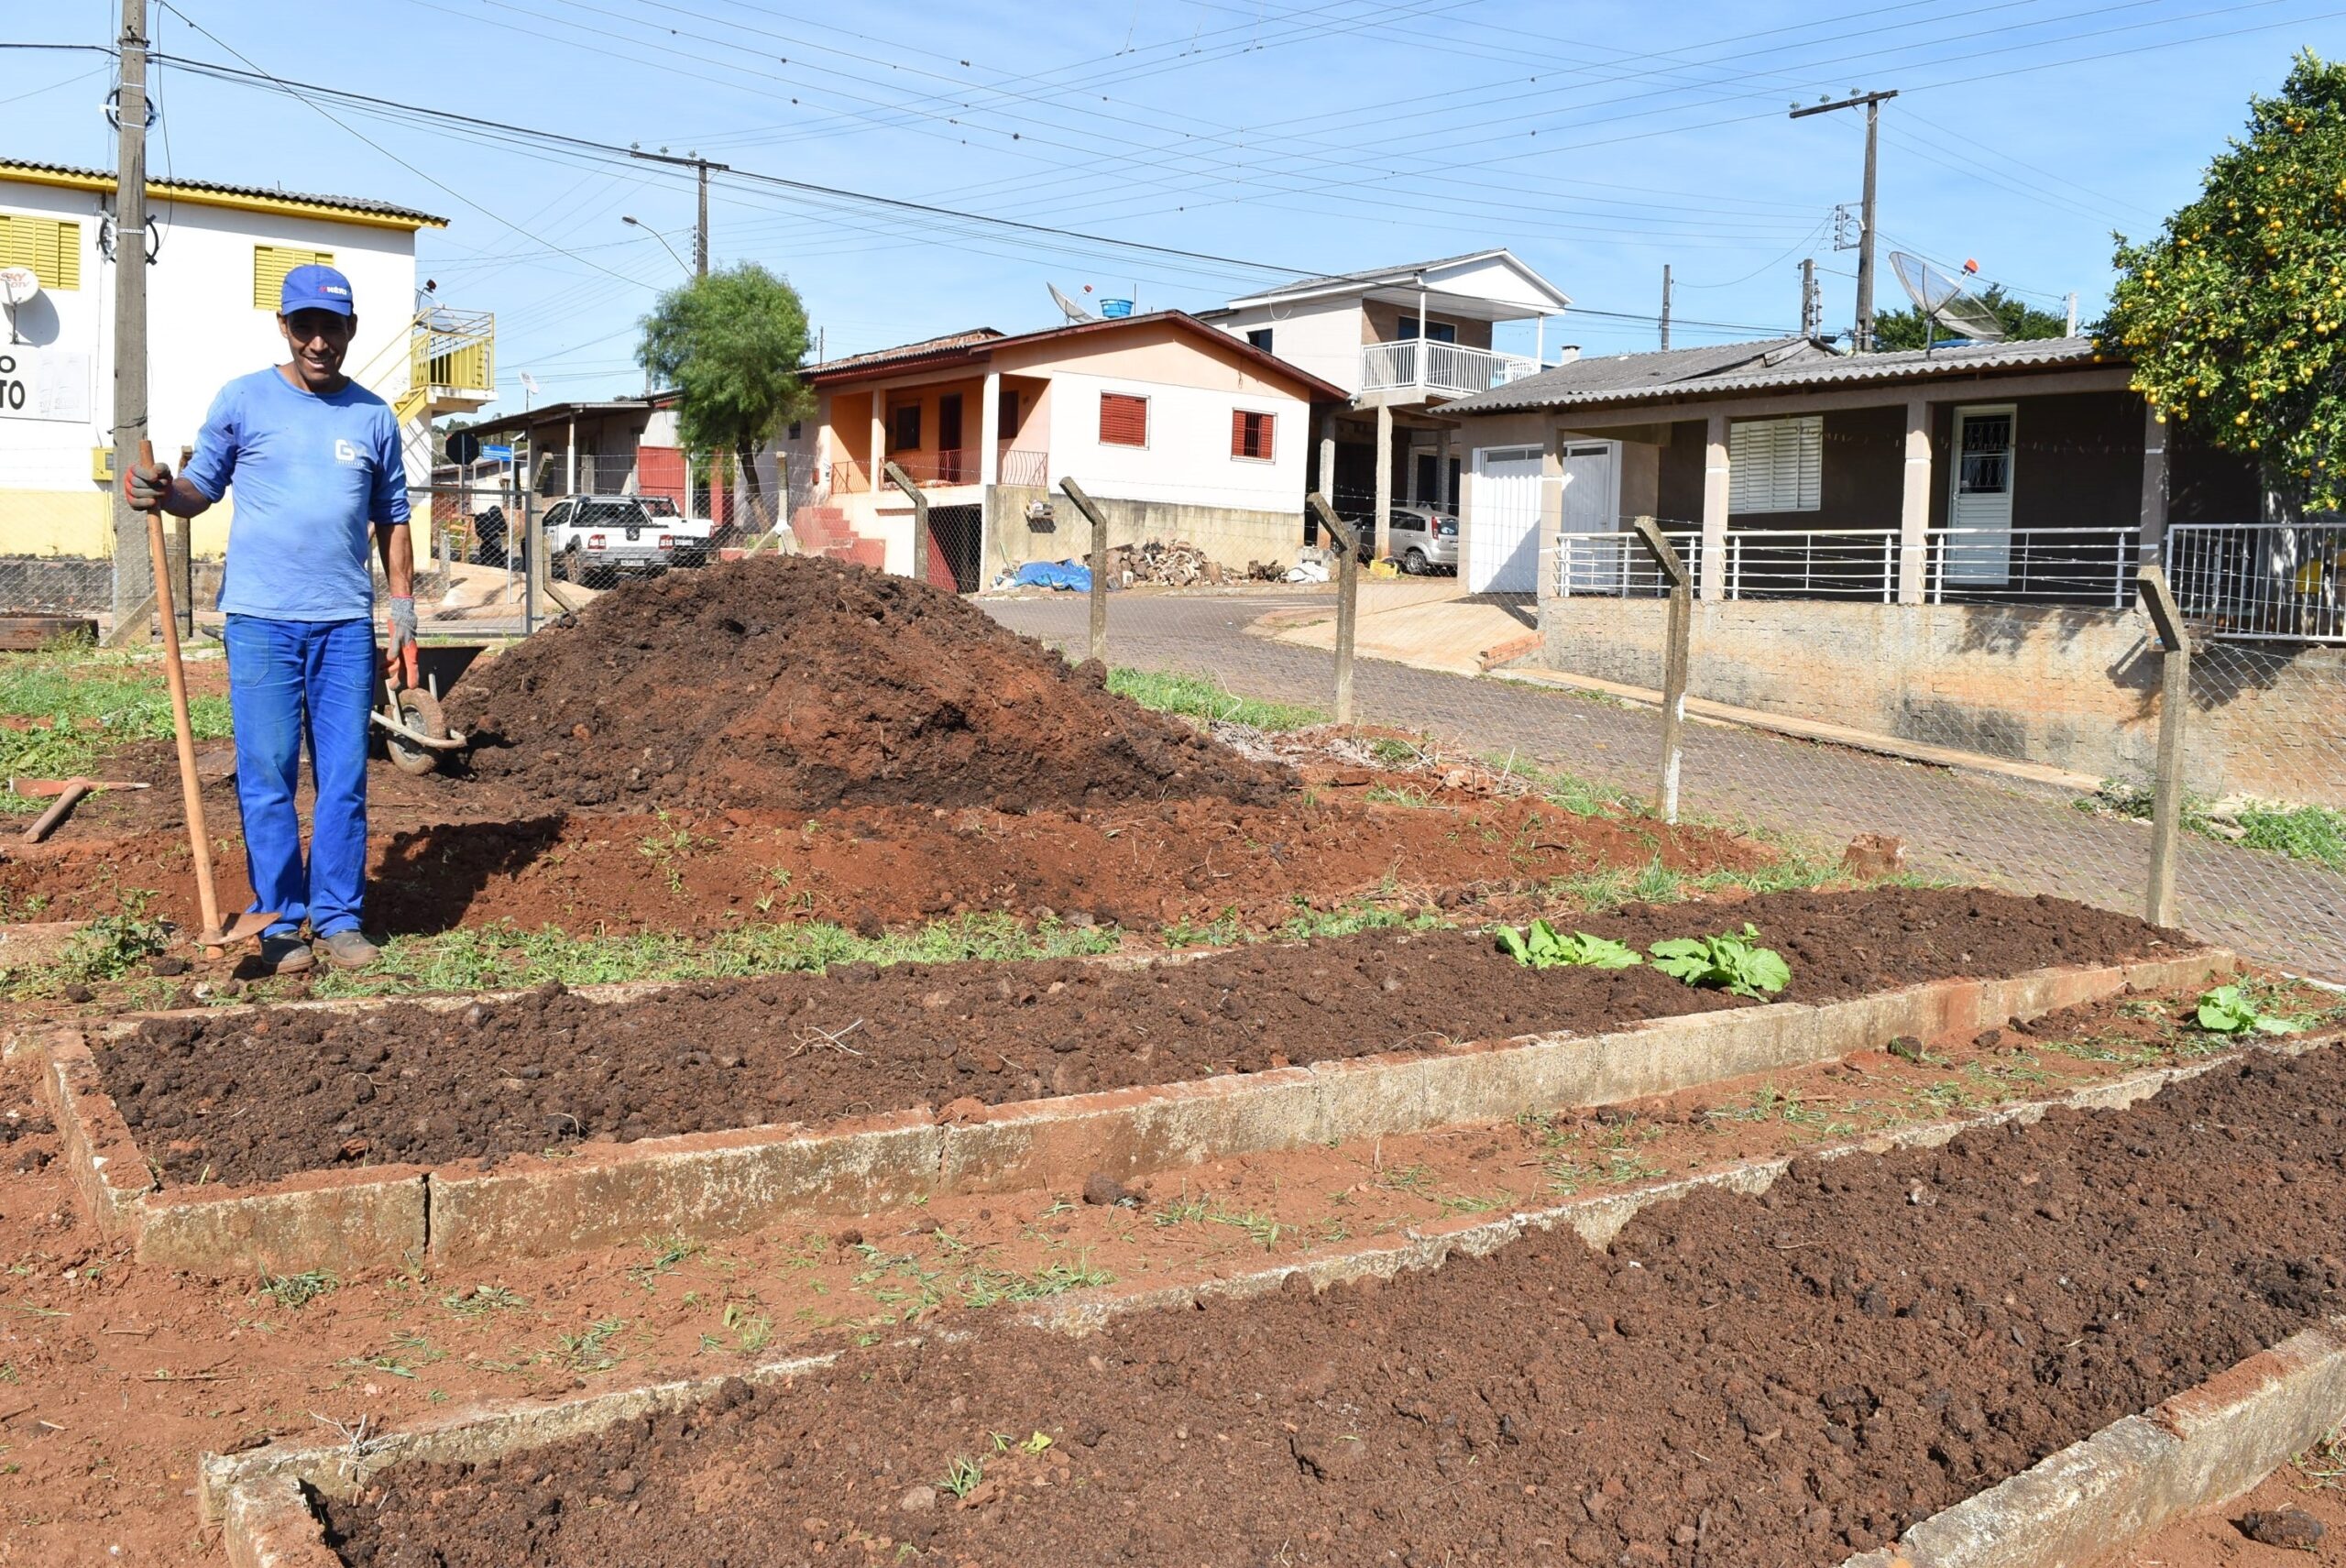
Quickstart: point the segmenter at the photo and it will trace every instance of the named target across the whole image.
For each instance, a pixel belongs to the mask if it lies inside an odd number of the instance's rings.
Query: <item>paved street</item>
[[[1860,831],[1884,831],[1904,839],[1913,869],[2134,910],[2141,906],[2149,839],[2147,828],[2081,815],[2061,798],[2021,784],[1734,728],[1692,723],[1687,729],[1682,792],[1688,812],[1806,836],[1832,847]],[[1363,659],[1355,668],[1355,699],[1362,718],[1421,729],[1496,758],[1514,754],[1642,795],[1652,789],[1661,737],[1658,713],[1575,695]],[[2346,880],[2312,865],[2186,836],[2180,891],[2184,924],[2202,937],[2330,981],[2346,981]],[[1328,706],[1332,678],[1328,655],[1246,633],[1246,625],[1267,610],[1328,602],[1324,595],[1128,595],[1110,600],[1110,662],[1121,665],[1186,672],[1214,679],[1236,695]],[[1069,598],[979,601],[1003,624],[1058,645],[1081,645],[1086,601]]]

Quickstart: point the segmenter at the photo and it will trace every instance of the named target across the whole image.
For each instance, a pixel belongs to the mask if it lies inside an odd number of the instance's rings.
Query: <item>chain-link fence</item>
[[[788,518],[804,500],[769,461],[745,467],[729,454],[642,450],[624,454],[560,453],[528,460],[440,466],[428,486],[410,488],[410,507],[417,527],[419,599],[426,635],[523,635],[546,620],[581,609],[596,596],[630,581],[703,567],[732,553],[786,546]]]
[[[1679,527],[1691,579],[1687,694],[1677,765],[1681,816],[1759,828],[1834,857],[1860,834],[1898,841],[1891,854],[1911,872],[2145,912],[2150,895],[2165,650],[2134,598],[2143,555],[2131,536],[1931,540],[1939,570],[1900,603],[1900,553],[1871,538],[1804,552],[1787,538],[1728,540],[1742,574],[1704,570],[1697,532]],[[1352,699],[1356,722],[1403,726],[1489,760],[1573,776],[1602,795],[1655,809],[1665,769],[1661,702],[1670,616],[1661,576],[1634,536],[1558,538],[1529,541],[1530,591],[1473,592],[1471,581],[1366,578],[1359,587]],[[2173,918],[2198,936],[2319,978],[2346,982],[2346,647],[2310,641],[2238,641],[2199,621],[2176,763]],[[1334,588],[1291,587],[1113,595],[1107,612],[1107,662],[1202,675],[1234,696],[1332,707],[1336,691]],[[991,602],[992,613],[1082,658],[1088,608],[1078,595]]]

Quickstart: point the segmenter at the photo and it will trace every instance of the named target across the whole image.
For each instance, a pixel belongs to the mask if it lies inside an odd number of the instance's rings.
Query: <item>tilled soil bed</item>
[[[2039,1126],[1970,1133],[1938,1150],[1796,1165],[1762,1198],[1714,1190],[1643,1212],[1601,1254],[1565,1235],[1539,1235],[1427,1273],[1122,1319],[1085,1341],[1023,1329],[861,1351],[784,1386],[728,1385],[709,1405],[487,1464],[394,1470],[356,1500],[327,1504],[330,1534],[345,1562],[371,1568],[528,1564],[926,1561],[1011,1564],[1661,1563],[1676,1568],[1809,1568],[1891,1540],[1906,1527],[2346,1306],[2337,1217],[2346,1201],[2346,1058],[2330,1049],[2294,1060],[2258,1055],[2120,1113],[2052,1112]]]
[[[1751,1003],[1715,991],[1692,990],[1652,970],[1520,969],[1480,932],[1388,931],[1238,949],[1186,962],[1124,967],[1081,961],[842,967],[825,973],[685,986],[625,1003],[591,1003],[550,985],[516,1001],[436,1009],[400,1003],[354,1014],[302,1008],[154,1020],[99,1052],[106,1088],[168,1184],[255,1182],[337,1164],[434,1163],[565,1145],[933,1107],[967,1097],[989,1103],[1206,1077],[1541,1031],[1596,1032],[1635,1020]],[[1826,1002],[1951,976],[1997,976],[2188,948],[2189,938],[2078,904],[1970,890],[1884,889],[1842,894],[1783,893],[1727,904],[1633,906],[1572,924],[1635,945],[1753,923],[1792,966],[1783,1001]]]
[[[474,736],[473,772],[565,805],[652,802],[717,807],[820,809],[843,803],[1026,807],[1204,796],[1264,804],[1293,785],[1285,770],[1248,761],[1178,722],[1106,692],[1098,666],[1072,669],[1036,641],[1006,630],[977,607],[926,584],[815,556],[761,556],[622,587],[491,662],[450,692],[449,719]]]

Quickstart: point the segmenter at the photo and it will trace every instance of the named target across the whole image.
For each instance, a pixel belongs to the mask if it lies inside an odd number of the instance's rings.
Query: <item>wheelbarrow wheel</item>
[[[399,718],[409,729],[424,735],[444,736],[447,732],[441,707],[427,688],[416,687],[402,691],[399,696]],[[442,753],[436,750],[420,745],[396,730],[385,730],[386,750],[393,766],[405,774],[421,776],[436,769]]]

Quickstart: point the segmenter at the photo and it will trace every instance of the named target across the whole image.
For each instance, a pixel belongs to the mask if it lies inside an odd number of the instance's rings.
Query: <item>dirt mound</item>
[[[473,771],[565,804],[685,804],[709,806],[820,809],[844,803],[1064,807],[1200,795],[1265,804],[1288,787],[1281,772],[1241,758],[1186,728],[1103,690],[1097,670],[1073,670],[1035,641],[1005,630],[972,606],[925,584],[821,558],[762,556],[619,588],[488,664],[451,693],[450,719],[477,737]]]

